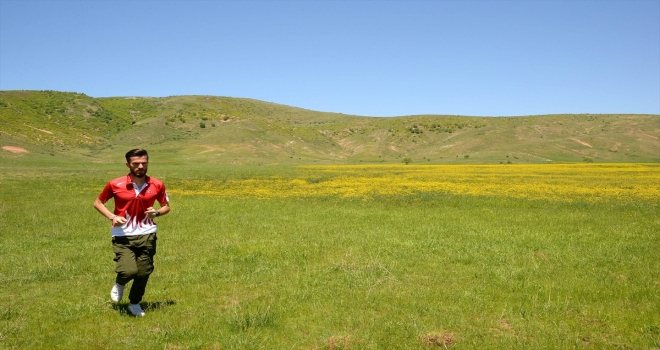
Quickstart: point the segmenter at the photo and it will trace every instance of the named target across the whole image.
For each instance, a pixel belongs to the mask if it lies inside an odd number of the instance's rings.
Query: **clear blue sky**
[[[429,114],[504,116],[561,113],[660,113],[660,0],[599,1],[430,1],[164,1],[72,0],[66,1],[0,0],[0,90],[52,90],[78,92],[95,97],[130,96],[213,95],[251,98],[315,110],[370,116]]]

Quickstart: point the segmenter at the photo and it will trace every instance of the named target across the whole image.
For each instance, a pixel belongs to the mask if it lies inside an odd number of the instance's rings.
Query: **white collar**
[[[148,184],[147,181],[145,181],[142,186],[138,188],[136,184],[132,182],[133,188],[135,192],[136,198],[142,190],[147,187]]]

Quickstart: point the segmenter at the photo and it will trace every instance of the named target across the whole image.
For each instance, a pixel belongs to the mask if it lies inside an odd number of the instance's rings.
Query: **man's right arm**
[[[112,226],[121,226],[127,222],[126,218],[122,216],[118,216],[113,214],[104,204],[99,198],[97,198],[94,203],[94,208],[100,213],[108,219],[112,221]]]

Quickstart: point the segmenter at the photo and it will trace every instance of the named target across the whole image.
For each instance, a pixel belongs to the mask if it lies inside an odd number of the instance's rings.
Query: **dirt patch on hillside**
[[[29,151],[23,148],[14,146],[3,146],[2,149],[13,153],[29,153]]]
[[[582,141],[576,138],[572,138],[570,139],[576,142],[581,144],[590,148],[594,148],[589,143]]]
[[[569,148],[562,145],[556,145],[555,147],[565,150],[571,151],[577,153],[581,155],[587,156],[588,154],[585,153],[580,151],[580,150]]]
[[[199,154],[216,151],[221,150],[223,150],[220,147],[207,145],[202,145],[207,149],[200,152],[199,153]]]
[[[33,129],[49,134],[53,134],[53,132],[47,130],[41,129],[25,124],[27,126]]]
[[[642,132],[640,133],[643,135],[657,140],[660,139],[659,137],[655,136]]]

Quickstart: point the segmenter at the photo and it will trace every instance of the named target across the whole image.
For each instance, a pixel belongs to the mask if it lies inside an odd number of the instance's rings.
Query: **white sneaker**
[[[122,300],[125,287],[116,283],[115,283],[111,291],[110,295],[113,302],[119,302]]]
[[[128,310],[131,315],[138,317],[142,317],[146,314],[145,313],[141,308],[139,304],[129,304],[128,306]]]

